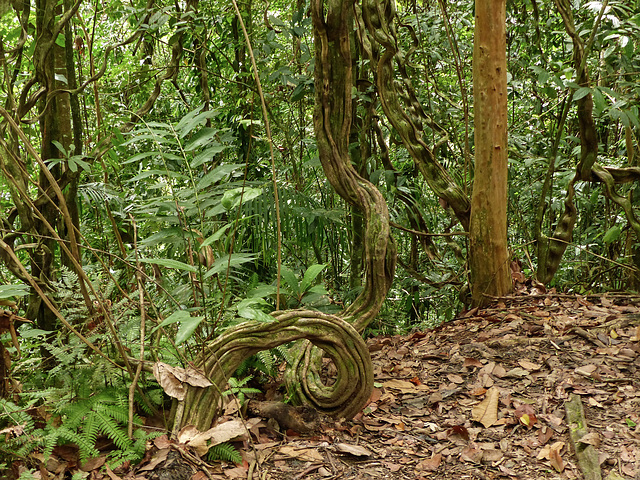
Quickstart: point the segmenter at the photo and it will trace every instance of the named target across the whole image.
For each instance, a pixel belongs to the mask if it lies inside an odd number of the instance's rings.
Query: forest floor
[[[376,385],[368,407],[352,421],[340,423],[327,422],[319,433],[301,435],[291,430],[280,433],[275,423],[259,418],[246,418],[250,433],[244,442],[236,443],[244,458],[242,464],[200,462],[183,448],[160,436],[151,447],[144,462],[126,471],[92,470],[90,479],[248,479],[252,480],[343,479],[578,479],[583,478],[640,479],[640,297],[606,295],[584,297],[534,292],[500,301],[485,310],[468,312],[434,330],[399,336],[377,337],[367,340],[374,365]],[[589,450],[597,459],[590,474],[584,475],[569,432],[582,422],[578,451]],[[573,402],[584,409],[584,420],[567,420],[566,404]]]

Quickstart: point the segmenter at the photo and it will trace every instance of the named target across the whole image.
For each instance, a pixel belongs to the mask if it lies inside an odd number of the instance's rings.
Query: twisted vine
[[[373,374],[370,356],[367,347],[359,333],[347,322],[336,316],[314,311],[296,310],[275,313],[273,323],[246,322],[236,326],[216,339],[206,346],[196,365],[214,385],[206,388],[189,386],[185,398],[178,403],[174,423],[174,432],[185,425],[193,425],[201,431],[207,430],[220,411],[221,388],[246,358],[262,350],[273,348],[286,343],[305,338],[313,345],[323,350],[333,361],[337,369],[337,375],[334,385],[328,386],[318,384],[311,364],[301,357],[295,362],[293,367],[299,380],[295,393],[300,397],[308,399],[307,403],[317,409],[337,417],[351,418],[362,408],[369,397],[373,386]]]
[[[438,161],[424,139],[425,124],[443,135],[444,131],[428,118],[415,94],[410,78],[406,70],[406,59],[398,44],[395,23],[395,8],[393,0],[362,0],[359,30],[363,47],[374,68],[379,96],[384,113],[398,133],[421,173],[434,193],[450,206],[466,231],[469,226],[470,204],[469,198]],[[402,81],[396,81],[396,70],[399,77]]]
[[[319,155],[326,177],[339,195],[362,214],[364,226],[364,279],[362,292],[351,305],[338,315],[329,315],[313,311],[289,311],[272,313],[276,321],[269,323],[246,322],[206,345],[196,364],[214,385],[206,388],[188,386],[184,400],[178,402],[175,414],[174,431],[187,424],[195,425],[200,430],[208,428],[217,414],[222,387],[244,359],[253,354],[295,340],[306,339],[293,349],[293,366],[286,371],[285,380],[290,393],[299,401],[335,417],[351,418],[362,408],[370,395],[373,383],[372,367],[368,351],[360,334],[380,310],[393,279],[396,261],[396,247],[390,234],[389,215],[385,199],[375,186],[359,175],[352,165],[349,150],[349,137],[352,121],[352,88],[353,84],[350,35],[353,30],[354,0],[313,0],[311,7],[315,41],[315,97],[314,125]],[[321,356],[320,350],[330,357],[337,369],[337,378],[331,386],[323,384],[318,372]]]

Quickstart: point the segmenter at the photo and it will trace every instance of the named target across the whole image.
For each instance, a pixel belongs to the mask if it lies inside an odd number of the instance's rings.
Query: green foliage
[[[244,404],[246,400],[246,395],[254,393],[258,393],[262,392],[258,389],[246,386],[254,377],[250,375],[240,380],[232,376],[229,380],[229,389],[223,392],[223,396],[234,395],[238,400],[240,404]]]
[[[242,462],[242,455],[230,444],[226,442],[212,446],[207,453],[207,460],[212,461],[220,460],[238,464]]]

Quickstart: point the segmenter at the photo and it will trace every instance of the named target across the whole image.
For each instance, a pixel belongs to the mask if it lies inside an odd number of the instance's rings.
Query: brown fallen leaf
[[[586,434],[578,440],[578,442],[591,445],[597,448],[598,447],[600,446],[601,441],[600,437],[597,432],[591,432]]]
[[[554,449],[553,448],[550,452],[550,457],[549,459],[551,464],[556,471],[560,473],[564,470],[564,464],[561,456],[559,451]]]
[[[300,461],[307,462],[324,462],[324,458],[318,450],[314,448],[301,448],[293,446],[286,445],[278,448],[278,453],[287,457],[296,459]]]
[[[153,366],[153,372],[154,376],[167,395],[183,401],[186,391],[183,383],[198,387],[207,387],[213,385],[204,375],[201,371],[190,365],[185,369],[178,367],[174,367],[168,364],[161,362],[156,362]]]
[[[422,461],[418,464],[418,469],[429,471],[433,471],[437,470],[441,463],[442,459],[442,454],[438,453],[429,458]]]
[[[500,393],[497,387],[492,387],[487,392],[485,399],[479,404],[474,407],[472,411],[472,419],[482,424],[486,428],[491,427],[497,420],[498,402]]]
[[[576,373],[586,377],[590,377],[597,368],[597,366],[593,364],[588,364],[590,365],[586,365],[576,368],[575,371]]]
[[[247,429],[241,420],[232,420],[218,425],[204,432],[200,432],[194,427],[190,425],[182,428],[178,434],[178,438],[181,443],[185,443],[196,450],[201,457],[205,455],[211,447],[237,438],[246,438],[248,435]]]
[[[394,463],[388,462],[383,462],[383,464],[389,471],[393,473],[397,472],[402,469],[403,465],[401,464]]]
[[[416,393],[424,391],[429,390],[429,387],[425,385],[415,385],[408,381],[394,379],[387,381],[382,384],[385,389],[391,389],[400,391],[402,393]]]
[[[371,456],[372,454],[367,448],[357,445],[352,445],[344,443],[339,443],[333,446],[337,452],[342,453],[347,453],[356,456]]]
[[[534,363],[527,360],[519,360],[518,362],[521,367],[527,370],[534,371],[540,370],[541,366],[540,364]]]
[[[454,435],[458,435],[466,441],[469,441],[469,433],[467,429],[467,428],[462,425],[456,425],[447,430],[447,435],[449,436]]]
[[[520,423],[530,429],[537,423],[537,419],[533,407],[527,404],[521,404],[515,410],[514,414]]]
[[[478,360],[474,358],[465,358],[463,365],[465,367],[473,367],[482,368],[483,364]]]
[[[484,453],[482,449],[478,447],[473,445],[469,445],[462,450],[461,455],[461,460],[479,464],[482,460],[483,454]]]

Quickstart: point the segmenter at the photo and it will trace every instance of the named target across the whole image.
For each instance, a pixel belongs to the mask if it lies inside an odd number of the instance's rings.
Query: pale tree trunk
[[[475,135],[475,173],[471,205],[470,228],[470,258],[473,305],[483,306],[493,297],[507,294],[511,289],[507,244],[507,113],[506,31],[506,0],[475,0],[475,24],[473,68]]]

